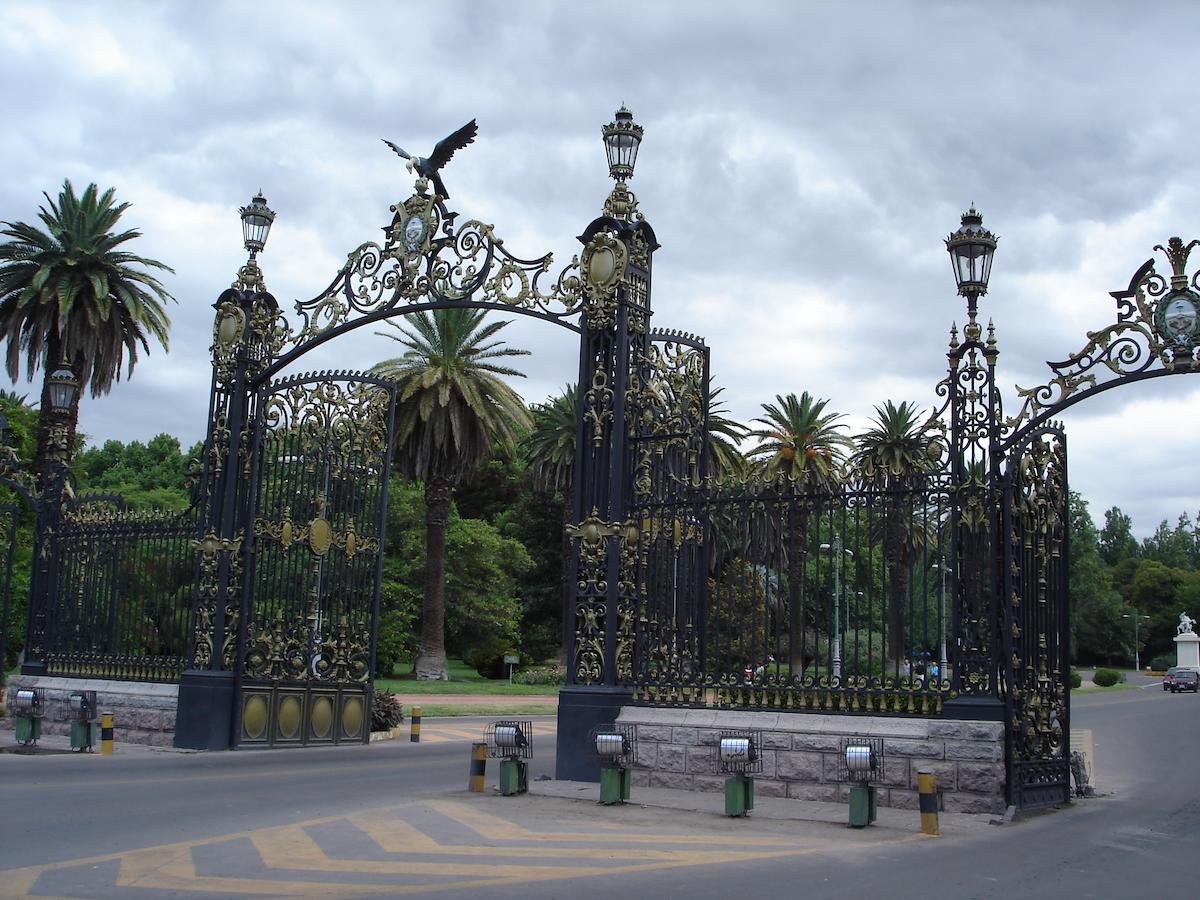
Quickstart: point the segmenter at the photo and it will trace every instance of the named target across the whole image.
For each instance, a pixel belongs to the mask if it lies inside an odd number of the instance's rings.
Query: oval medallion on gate
[[[254,695],[249,698],[244,705],[242,717],[243,730],[246,740],[262,740],[266,734],[268,713],[266,699],[260,695]]]
[[[289,696],[282,699],[278,707],[277,720],[277,728],[279,737],[286,739],[293,739],[297,737],[300,729],[301,719],[301,705],[299,699],[293,696]]]
[[[363,723],[363,712],[362,699],[358,697],[345,697],[342,713],[342,729],[344,737],[354,738],[360,736]]]
[[[334,716],[331,698],[327,697],[319,697],[314,702],[310,717],[310,729],[313,737],[320,739],[328,738],[331,731]]]
[[[332,543],[332,529],[330,523],[324,517],[317,517],[309,524],[309,542],[312,552],[318,556],[324,556],[328,551]]]

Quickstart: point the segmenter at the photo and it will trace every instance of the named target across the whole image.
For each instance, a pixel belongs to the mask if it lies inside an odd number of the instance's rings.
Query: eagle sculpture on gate
[[[406,169],[432,181],[437,194],[444,199],[448,199],[449,195],[438,171],[451,159],[454,153],[472,142],[477,134],[477,125],[474,119],[437,143],[429,157],[414,157],[390,140],[382,139],[398,155],[407,160]]]

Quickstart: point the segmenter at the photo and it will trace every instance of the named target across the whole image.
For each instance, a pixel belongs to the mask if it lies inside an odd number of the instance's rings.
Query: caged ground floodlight
[[[44,714],[41,693],[36,689],[26,688],[16,690],[13,705],[13,713],[15,721],[15,739],[24,746],[37,743],[41,735],[41,721]]]
[[[752,775],[761,772],[763,768],[761,733],[756,731],[722,731],[714,747],[718,770],[731,776],[725,781],[725,814],[732,817],[744,817],[754,808],[754,780]]]
[[[75,691],[70,694],[68,700],[68,716],[70,723],[70,742],[72,750],[91,752],[95,743],[97,719],[97,691]]]
[[[874,783],[882,779],[884,774],[884,764],[882,738],[844,738],[839,759],[839,781],[854,783],[850,793],[849,826],[859,828],[864,827],[875,821],[877,812],[877,797]]]
[[[501,720],[489,725],[485,733],[489,757],[501,759],[499,778],[500,793],[505,796],[525,793],[528,789],[528,766],[524,760],[533,758],[532,720]]]
[[[631,795],[631,765],[636,764],[636,724],[611,724],[597,727],[590,734],[590,742],[600,763],[600,804],[611,805],[629,800]]]

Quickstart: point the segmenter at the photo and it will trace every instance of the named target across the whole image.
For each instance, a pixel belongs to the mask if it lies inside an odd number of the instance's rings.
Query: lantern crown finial
[[[624,181],[633,177],[637,154],[644,129],[634,121],[632,113],[624,103],[616,112],[613,121],[603,127],[602,132],[608,160],[610,176],[616,181]]]
[[[946,248],[950,255],[959,293],[970,298],[975,298],[986,294],[993,254],[999,238],[983,226],[983,218],[972,203],[970,209],[961,216],[960,228],[945,238]]]

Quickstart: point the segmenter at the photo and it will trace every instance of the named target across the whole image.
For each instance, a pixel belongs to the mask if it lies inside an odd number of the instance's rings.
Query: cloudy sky
[[[633,187],[663,246],[655,259],[654,324],[703,334],[713,348],[713,369],[735,416],[748,421],[777,393],[812,391],[859,429],[884,398],[932,405],[952,319],[964,320],[942,240],[973,202],[1001,238],[983,314],[994,318],[1001,351],[999,377],[1012,412],[1015,386],[1047,381],[1046,359],[1064,359],[1115,318],[1111,297],[1168,236],[1194,237],[1200,179],[1190,118],[1195,82],[1182,51],[1200,23],[1197,3],[707,2],[594,2],[84,3],[7,0],[0,9],[0,70],[9,121],[0,145],[0,219],[34,221],[43,190],[55,195],[64,177],[111,187],[133,204],[123,222],[145,232],[135,250],[173,266],[171,353],[156,348],[108,397],[84,400],[80,425],[93,441],[142,439],[166,430],[188,444],[203,437],[213,301],[244,260],[237,210],[260,187],[279,216],[262,260],[269,287],[286,306],[321,292],[354,246],[375,238],[413,182],[381,136],[419,153],[473,117],[480,137],[444,170],[455,209],[495,225],[509,250],[527,259],[551,250],[564,264],[609,190],[599,129],[626,102],[646,130]],[[1200,445],[1200,379],[1168,377],[1087,400],[1068,413],[1072,486],[1087,497],[1098,526],[1113,503],[1132,515],[1139,534],[1200,505],[1194,458]],[[510,342],[534,350],[518,388],[530,402],[557,392],[573,375],[577,350],[569,332],[529,319],[505,329]],[[396,353],[397,344],[366,329],[314,353],[303,368],[362,368]]]

